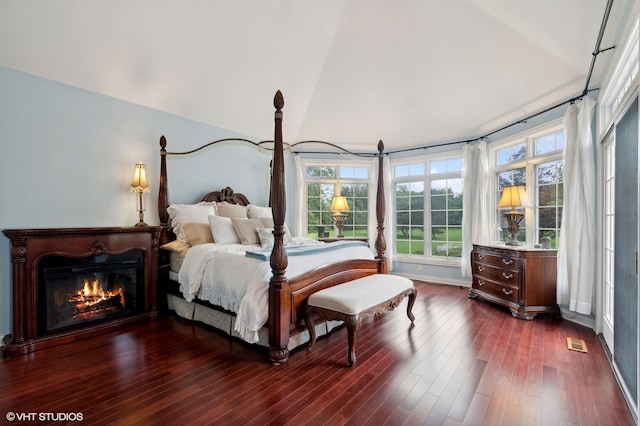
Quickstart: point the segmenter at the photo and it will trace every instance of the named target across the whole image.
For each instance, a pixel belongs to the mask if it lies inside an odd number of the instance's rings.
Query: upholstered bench
[[[348,335],[348,363],[351,367],[356,363],[355,343],[361,320],[376,314],[380,314],[393,309],[401,303],[404,298],[408,296],[407,316],[413,322],[415,318],[412,313],[412,309],[417,292],[411,280],[396,275],[380,274],[373,274],[318,291],[309,296],[305,311],[305,319],[310,335],[310,339],[306,346],[309,351],[316,342],[315,327],[313,321],[314,315],[329,320],[341,320],[345,322]]]

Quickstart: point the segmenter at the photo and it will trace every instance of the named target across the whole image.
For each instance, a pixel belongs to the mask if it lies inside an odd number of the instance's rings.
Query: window
[[[333,217],[334,212],[330,211],[331,201],[335,195],[341,195],[346,197],[350,209],[345,220],[345,225],[342,232],[345,237],[368,237],[368,229],[369,178],[370,174],[369,166],[342,164],[313,164],[309,163],[305,165],[306,174],[305,178],[307,195],[307,238],[312,239],[335,236]]]
[[[562,214],[563,198],[563,166],[562,153],[565,137],[564,130],[559,121],[543,128],[536,129],[504,142],[496,143],[492,150],[493,168],[496,178],[495,195],[496,205],[505,186],[525,185],[527,196],[526,205],[515,210],[525,213],[525,219],[521,222],[517,238],[521,242],[531,245],[540,243],[543,237],[550,237],[552,249],[557,247]],[[496,208],[496,239],[504,241],[509,239],[507,223],[503,216],[510,209]],[[526,215],[527,206],[531,208],[531,213]]]
[[[460,258],[462,249],[462,156],[447,158],[426,158],[418,162],[396,164],[393,168],[394,173],[396,229],[395,236],[395,250],[397,255],[418,256],[441,259]]]

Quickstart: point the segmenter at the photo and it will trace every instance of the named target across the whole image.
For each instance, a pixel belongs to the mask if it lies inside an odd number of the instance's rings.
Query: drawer
[[[474,276],[472,286],[477,289],[485,293],[490,294],[500,299],[518,304],[519,302],[519,290],[516,288],[489,280],[482,277],[478,277]]]
[[[477,251],[473,251],[473,259],[474,263],[476,262],[494,266],[498,268],[516,270],[516,272],[519,268],[519,258],[516,256],[511,256],[507,253],[503,254],[496,254],[483,251],[479,251],[475,250]]]
[[[496,267],[486,263],[476,263],[473,264],[473,274],[483,278],[499,282],[514,287],[519,288],[520,284],[520,279],[519,272],[520,271],[501,267]]]

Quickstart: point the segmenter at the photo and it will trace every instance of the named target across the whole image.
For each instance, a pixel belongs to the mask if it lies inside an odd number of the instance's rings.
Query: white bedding
[[[235,331],[247,342],[254,343],[258,341],[258,331],[266,324],[268,317],[268,292],[269,282],[272,275],[270,262],[245,256],[245,251],[260,249],[258,245],[224,244],[207,243],[190,248],[185,257],[179,272],[180,289],[186,301],[192,301],[195,297],[236,313]],[[286,277],[294,277],[321,265],[338,261],[352,259],[374,259],[374,252],[365,245],[343,247],[340,242],[330,244],[335,250],[299,256],[289,256]]]

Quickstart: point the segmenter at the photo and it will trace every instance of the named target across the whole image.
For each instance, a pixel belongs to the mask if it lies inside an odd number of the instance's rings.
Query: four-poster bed
[[[384,237],[385,203],[383,175],[383,142],[378,143],[378,176],[376,202],[377,233],[374,253],[364,244],[369,253],[362,256],[362,247],[340,247],[339,243],[318,244],[326,247],[335,244],[338,250],[343,250],[339,256],[333,256],[328,253],[315,254],[315,263],[310,263],[310,268],[301,273],[300,258],[295,251],[296,247],[285,247],[288,231],[285,224],[286,203],[283,136],[282,126],[284,99],[279,90],[274,97],[275,119],[270,196],[270,214],[272,222],[266,225],[272,232],[272,240],[268,257],[269,277],[262,282],[268,301],[268,317],[267,321],[269,358],[272,363],[279,364],[287,361],[290,349],[306,343],[308,336],[304,321],[304,309],[307,298],[314,292],[368,275],[387,273],[386,248]],[[166,151],[166,140],[163,135],[160,141],[161,151],[161,167],[158,202],[158,211],[162,230],[160,241],[164,248],[170,246],[177,238],[170,220],[167,169],[167,156],[181,153],[170,153]],[[204,204],[211,203],[228,208],[228,204],[252,208],[248,199],[241,194],[236,194],[230,187],[223,190],[211,192],[203,198]],[[169,280],[169,262],[161,262],[161,287],[168,287],[170,303],[185,303],[177,300],[186,287],[175,282],[175,275]],[[197,295],[188,302],[216,310],[212,304],[198,299]],[[228,264],[240,259],[227,252],[220,254]],[[238,313],[227,306],[219,311],[232,316]],[[344,254],[347,250],[354,250],[353,259]],[[292,344],[294,335],[300,338]],[[296,276],[287,276],[288,267],[290,272]],[[265,265],[254,264],[261,269]],[[290,265],[290,253],[293,260]]]

